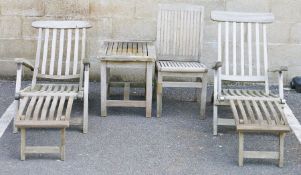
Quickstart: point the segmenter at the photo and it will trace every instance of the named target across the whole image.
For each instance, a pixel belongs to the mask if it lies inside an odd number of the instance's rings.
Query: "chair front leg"
[[[206,72],[203,76],[202,81],[201,99],[200,112],[201,119],[205,119],[206,117],[205,118],[206,109],[207,93],[207,74]]]
[[[88,131],[88,99],[89,83],[89,65],[85,65],[84,68],[84,103],[83,120],[83,133],[87,133]]]
[[[159,71],[158,73],[157,82],[157,91],[156,89],[157,93],[157,117],[161,117],[162,111],[162,91],[163,93],[162,81],[163,77],[162,79],[162,75]]]
[[[15,116],[14,123],[15,121],[17,116],[19,105],[20,100],[19,99],[19,94],[21,87],[22,77],[23,65],[20,63],[18,63],[17,66],[16,82],[15,93],[15,102],[14,100],[15,106]],[[15,127],[15,123],[13,126],[13,133],[17,133],[18,131],[19,130]]]

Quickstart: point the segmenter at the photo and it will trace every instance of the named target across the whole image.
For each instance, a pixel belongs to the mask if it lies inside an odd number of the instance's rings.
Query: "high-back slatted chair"
[[[185,87],[202,89],[201,97],[200,114],[203,119],[205,115],[206,98],[207,76],[207,67],[201,63],[201,57],[203,41],[204,11],[203,6],[183,4],[160,4],[159,9],[157,29],[157,59],[159,60],[156,64],[158,73],[157,82],[157,117],[160,117],[162,112],[162,93],[163,87]],[[195,78],[199,81],[181,82],[172,82],[164,79],[164,78],[173,77],[191,79]]]
[[[38,29],[37,48],[34,67],[29,61],[22,58],[16,59],[17,65],[16,96],[16,100],[18,100],[18,109],[15,121],[15,126],[21,129],[21,159],[25,159],[25,153],[31,153],[33,149],[25,147],[25,128],[63,128],[62,137],[64,139],[64,128],[69,127],[70,115],[74,99],[83,99],[83,117],[71,122],[77,125],[81,125],[85,134],[88,130],[88,96],[89,74],[89,62],[86,58],[85,52],[86,48],[86,30],[92,26],[86,21],[37,21],[32,23],[33,27]],[[33,72],[32,84],[21,90],[22,66],[30,68]],[[50,152],[55,149],[37,148],[36,153],[43,152]]]
[[[218,62],[212,67],[215,71],[214,82],[214,89],[213,134],[217,135],[218,126],[236,126],[239,133],[239,165],[243,165],[243,158],[272,158],[279,159],[279,165],[283,166],[283,151],[284,133],[290,130],[282,109],[285,102],[283,92],[283,72],[287,71],[287,67],[283,66],[278,68],[270,68],[268,65],[268,52],[267,29],[267,25],[274,21],[274,16],[269,13],[241,13],[235,12],[213,11],[211,15],[212,20],[218,22]],[[280,152],[263,153],[248,151],[243,151],[243,132],[271,132],[280,134]],[[241,88],[243,89],[229,89],[225,88],[225,82],[246,83],[258,83],[264,85],[264,90]],[[279,94],[272,94],[269,88],[268,72],[277,72],[279,75]],[[223,105],[230,106],[235,119],[223,118],[218,116],[218,107]]]

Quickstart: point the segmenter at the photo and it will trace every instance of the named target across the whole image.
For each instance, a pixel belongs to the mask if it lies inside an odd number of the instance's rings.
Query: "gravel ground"
[[[283,168],[278,168],[276,160],[245,160],[245,167],[238,167],[237,162],[238,139],[234,128],[219,128],[219,136],[212,136],[212,105],[208,102],[206,120],[200,120],[198,114],[198,105],[194,102],[184,102],[179,100],[190,100],[193,96],[193,90],[174,90],[168,89],[164,91],[165,95],[163,102],[163,118],[156,118],[146,119],[144,110],[136,108],[109,108],[107,118],[99,118],[99,94],[100,90],[98,83],[91,83],[90,93],[89,120],[89,134],[82,134],[78,128],[70,128],[67,133],[66,152],[66,161],[60,161],[58,155],[28,155],[26,161],[20,161],[19,156],[20,134],[12,134],[12,124],[7,130],[0,140],[0,175],[13,174],[62,174],[66,175],[89,174],[130,174],[160,174],[164,175],[169,174],[173,175],[178,174],[205,174],[212,175],[216,174],[229,175],[243,174],[252,175],[301,174],[301,148],[296,138],[291,133],[286,137],[285,146],[285,163]],[[55,130],[29,130],[27,144],[32,145],[54,145],[59,143],[59,132]],[[247,135],[245,140],[247,148],[261,150],[273,150],[277,149],[278,138],[272,135],[253,135]],[[0,97],[0,113],[2,114],[13,100],[14,82],[2,80],[0,84],[1,88]],[[286,90],[285,95],[288,103],[301,122],[301,111],[300,104],[301,94]],[[74,108],[73,115],[81,115],[81,107],[79,102]],[[231,115],[229,110],[223,108],[222,115]],[[157,113],[153,102],[153,117]],[[209,87],[210,95],[213,87]]]

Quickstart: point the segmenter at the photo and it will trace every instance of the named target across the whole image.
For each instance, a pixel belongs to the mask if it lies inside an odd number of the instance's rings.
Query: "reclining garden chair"
[[[285,133],[290,131],[286,118],[283,111],[283,107],[285,103],[283,92],[283,72],[287,71],[287,67],[281,67],[273,69],[268,67],[268,57],[267,24],[272,23],[274,19],[273,15],[268,13],[241,13],[231,12],[213,11],[211,15],[211,19],[218,22],[218,61],[214,67],[215,71],[214,82],[214,91],[213,134],[217,135],[218,126],[226,125],[230,126],[235,125],[239,133],[239,165],[243,166],[243,158],[271,158],[279,160],[279,167],[283,166],[283,154]],[[244,137],[244,132],[265,132],[278,133],[280,138],[279,147],[279,152],[270,152],[248,151],[243,151]],[[224,86],[226,81],[240,83],[248,82],[255,83],[260,83],[265,85],[265,90],[237,89],[225,89]],[[279,95],[272,94],[269,88],[268,72],[276,72],[279,76]],[[218,107],[223,105],[230,106],[235,119],[222,118],[218,116]]]
[[[207,87],[207,73],[208,71],[205,65],[200,62],[202,52],[203,38],[204,14],[204,10],[203,6],[183,4],[160,4],[159,9],[157,33],[157,56],[158,60],[156,64],[158,73],[157,82],[157,117],[160,117],[162,112],[162,95],[163,87],[182,87],[203,89],[202,90],[201,94],[196,94],[198,98],[201,95],[200,114],[201,118],[205,118],[206,99]],[[184,78],[188,81],[183,82],[177,81],[170,81],[163,78],[171,78],[169,77]]]
[[[21,159],[24,160],[26,153],[61,153],[61,159],[65,159],[64,158],[65,128],[69,127],[71,111],[74,99],[83,99],[83,118],[74,123],[78,125],[82,125],[83,132],[87,134],[88,128],[88,96],[89,74],[89,61],[85,58],[86,36],[86,29],[91,27],[90,23],[83,21],[36,21],[31,25],[39,30],[35,65],[33,66],[28,60],[22,59],[16,59],[17,67],[16,94],[16,100],[18,100],[18,111],[14,123],[16,128],[21,128]],[[61,147],[26,147],[26,137],[25,133],[27,128],[54,128],[61,129]],[[33,72],[32,84],[21,91],[22,68],[23,66],[30,68]],[[53,80],[49,83],[39,83],[40,78],[43,82]]]

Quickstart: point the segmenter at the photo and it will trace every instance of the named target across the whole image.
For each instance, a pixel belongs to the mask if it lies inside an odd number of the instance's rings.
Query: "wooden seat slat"
[[[268,110],[266,106],[264,101],[259,101],[260,106],[264,113],[267,120],[270,125],[274,125],[276,123],[272,122],[271,117],[271,115]]]

